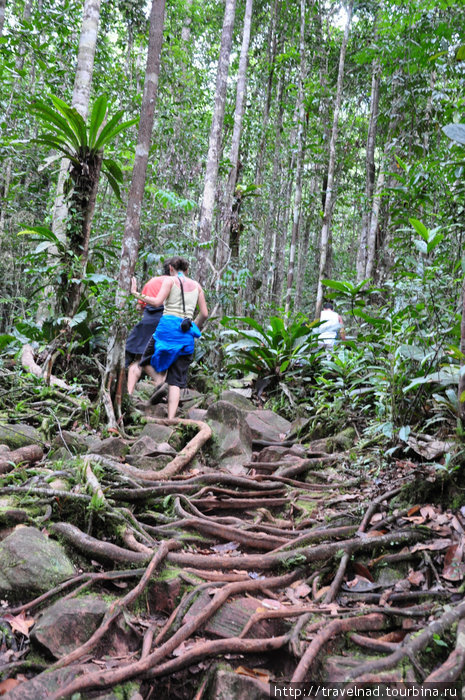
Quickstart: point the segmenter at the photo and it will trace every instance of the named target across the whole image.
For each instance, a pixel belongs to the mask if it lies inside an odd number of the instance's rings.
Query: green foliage
[[[104,148],[113,142],[120,133],[137,123],[137,119],[121,122],[125,110],[118,110],[112,117],[108,118],[108,100],[104,94],[95,100],[87,125],[79,112],[75,108],[71,107],[55,95],[51,95],[50,99],[53,105],[54,109],[46,102],[38,100],[31,105],[31,111],[39,117],[42,122],[50,131],[39,136],[35,141],[48,146],[66,156],[76,168],[70,172],[73,178],[77,179],[78,173],[82,178],[88,169],[89,165]],[[116,196],[121,200],[120,185],[123,181],[123,174],[120,167],[113,159],[104,157],[102,161],[102,171],[106,176]]]
[[[312,377],[318,366],[322,351],[318,347],[317,335],[313,332],[318,323],[310,323],[302,315],[286,325],[282,318],[275,316],[270,318],[267,327],[250,317],[223,317],[222,325],[229,329],[228,334],[232,341],[224,347],[227,371],[253,375],[259,396],[265,388],[270,392],[280,386],[285,393],[294,382],[306,382]],[[288,398],[292,399],[289,393]]]

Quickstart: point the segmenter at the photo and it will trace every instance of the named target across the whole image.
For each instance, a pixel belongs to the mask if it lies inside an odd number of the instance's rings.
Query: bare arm
[[[208,317],[208,310],[206,301],[203,289],[199,286],[199,295],[197,303],[198,308],[199,312],[195,320],[196,325],[201,329]]]
[[[339,319],[338,319],[341,325],[340,329],[339,330],[339,336],[341,340],[345,340],[346,339],[346,335],[344,327],[343,320],[341,316],[339,316]]]
[[[145,303],[155,307],[162,305],[170,293],[173,282],[173,278],[167,276],[163,281],[160,290],[156,297],[153,297],[141,294],[137,292],[137,280],[133,277],[131,281],[131,292],[136,298]]]

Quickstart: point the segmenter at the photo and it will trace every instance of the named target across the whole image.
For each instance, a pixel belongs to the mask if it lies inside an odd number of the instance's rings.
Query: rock
[[[232,467],[242,466],[246,462],[250,460],[252,452],[252,434],[244,418],[247,414],[229,402],[219,401],[210,406],[205,417],[213,430],[213,454],[221,466]]]
[[[128,453],[129,447],[123,439],[119,437],[110,437],[102,440],[96,439],[91,441],[88,447],[88,452],[90,453],[99,454],[111,457],[123,457]]]
[[[33,444],[44,445],[45,441],[40,432],[35,428],[26,424],[0,424],[0,443],[7,445],[12,450]]]
[[[156,456],[161,454],[176,455],[176,452],[172,446],[167,442],[158,443],[151,437],[147,435],[143,435],[133,444],[130,450],[130,455],[145,457],[146,456]]]
[[[306,456],[307,449],[301,445],[295,445],[290,448],[274,445],[265,448],[258,453],[257,461],[262,462],[276,462],[282,460],[288,460],[290,461],[297,456],[302,458]]]
[[[59,600],[51,606],[44,610],[38,621],[34,626],[31,633],[31,639],[46,648],[54,658],[59,658],[70,652],[88,640],[98,627],[107,609],[107,605],[101,597],[89,595],[76,598],[72,598],[68,600]]]
[[[127,455],[126,462],[132,466],[136,467],[143,470],[156,470],[161,469],[167,465],[174,457],[171,455],[159,455],[155,457],[132,455]]]
[[[166,426],[161,424],[149,422],[144,427],[140,434],[140,437],[147,436],[151,438],[157,443],[165,442],[169,442],[170,438],[174,431],[174,428],[170,426]]]
[[[23,682],[13,689],[9,691],[6,697],[10,700],[46,700],[52,696],[55,692],[69,683],[77,677],[95,671],[102,669],[95,664],[82,664],[51,671],[45,671],[30,680]]]
[[[55,453],[55,449],[65,449],[66,454],[69,458],[69,451],[73,454],[82,454],[87,452],[89,445],[93,443],[93,438],[89,439],[89,436],[84,436],[79,433],[63,430],[55,436],[52,444],[52,448]]]
[[[207,622],[204,629],[207,633],[221,638],[225,638],[238,636],[256,610],[263,607],[262,600],[251,597],[241,597],[226,602],[219,609]],[[246,638],[268,638],[285,634],[290,624],[281,619],[265,619],[256,623],[246,635]],[[187,623],[204,609],[211,599],[210,593],[206,591],[192,604],[182,621]]]
[[[169,614],[174,610],[179,601],[182,585],[179,575],[179,569],[168,566],[163,569],[163,573],[156,578],[152,577],[150,584],[147,590],[147,602],[150,615],[158,612]]]
[[[5,444],[0,444],[0,454],[4,454],[10,451],[10,448]]]
[[[237,673],[231,669],[217,668],[209,689],[208,696],[209,700],[269,700],[270,696],[270,692],[268,684],[261,682],[257,679]]]
[[[245,420],[251,431],[252,439],[261,440],[272,442],[280,442],[284,441],[291,427],[291,423],[277,414],[270,410],[257,410],[246,413]]]
[[[61,546],[33,527],[18,527],[0,543],[0,595],[9,594],[13,592],[15,597],[26,597],[31,598],[35,595],[47,591],[66,579],[74,575],[74,568]]]
[[[249,411],[254,411],[258,408],[246,397],[240,393],[236,391],[232,390],[224,390],[220,396],[220,400],[227,401],[242,410]]]
[[[204,421],[208,410],[204,409],[197,408],[193,407],[195,408],[189,408],[188,412],[187,413],[187,418],[192,420],[203,421]]]

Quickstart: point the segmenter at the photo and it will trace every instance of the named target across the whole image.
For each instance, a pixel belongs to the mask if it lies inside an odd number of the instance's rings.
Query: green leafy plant
[[[279,387],[291,398],[288,387],[295,380],[307,380],[314,374],[323,351],[318,348],[318,340],[314,330],[318,325],[317,321],[309,323],[305,317],[298,317],[286,326],[282,318],[275,316],[269,319],[268,325],[264,326],[251,317],[224,317],[222,323],[229,331],[229,336],[233,340],[225,346],[224,351],[228,370],[254,375],[255,387],[259,396],[265,389],[272,391]]]

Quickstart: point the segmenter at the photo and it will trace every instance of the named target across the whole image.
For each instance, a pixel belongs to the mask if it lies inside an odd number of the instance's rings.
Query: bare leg
[[[175,418],[176,413],[178,406],[180,398],[180,388],[173,385],[169,385],[168,394],[168,419],[172,419]]]
[[[132,363],[131,363],[128,369],[127,385],[127,389],[129,396],[133,393],[136,385],[140,378],[142,373],[142,369],[137,361]]]
[[[149,364],[144,366],[144,369],[154,382],[156,387],[160,386],[165,380],[166,372],[160,373],[156,372],[156,371],[152,365]]]

